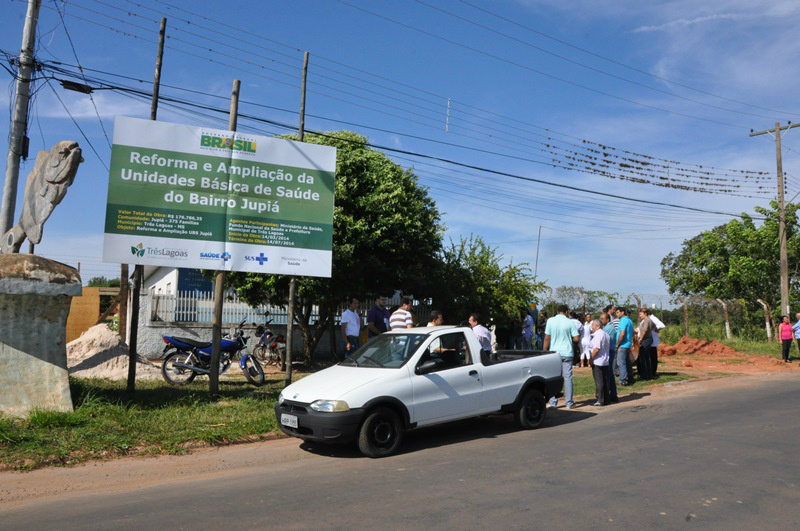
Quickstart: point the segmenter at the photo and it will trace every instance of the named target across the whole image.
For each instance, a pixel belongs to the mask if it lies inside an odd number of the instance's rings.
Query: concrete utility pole
[[[7,164],[0,216],[0,235],[4,234],[14,226],[15,208],[21,156],[27,153],[27,121],[30,96],[30,80],[35,65],[34,58],[34,51],[39,10],[41,5],[41,0],[29,0],[23,33],[22,44],[18,61],[18,75],[16,83],[16,95],[11,126],[7,159]]]
[[[138,357],[137,351],[140,292],[143,279],[143,265],[136,265],[134,271],[131,308],[129,358],[129,367],[127,385],[127,392],[135,392],[136,365]],[[155,70],[150,119],[155,121],[157,117],[158,102],[166,26],[166,18],[161,18],[158,50]],[[121,270],[127,277],[127,266]]]
[[[286,363],[285,376],[285,386],[290,385],[292,380],[292,365],[293,327],[296,291],[296,276],[291,276],[290,280],[288,310],[285,365]],[[300,142],[304,142],[304,128],[306,85],[309,54],[306,50],[304,57],[304,63],[302,75],[300,114],[298,137]]]
[[[754,133],[751,129],[750,137],[757,136],[774,132],[776,145],[776,152],[778,187],[779,225],[780,266],[781,314],[790,315],[789,298],[788,264],[787,241],[785,214],[784,177],[782,166],[781,135],[781,131],[800,126],[800,124],[791,124],[791,121],[785,126],[781,126],[779,122],[776,122],[774,130],[765,130]]]
[[[209,370],[209,393],[212,399],[218,398],[219,394],[219,364],[222,334],[221,329],[223,313],[224,291],[224,285],[226,277],[226,271],[220,270],[216,272],[215,283],[214,313],[212,323],[212,352]],[[234,80],[233,83],[230,107],[229,124],[229,130],[235,132],[237,128],[238,116],[238,106],[240,90],[240,80]]]

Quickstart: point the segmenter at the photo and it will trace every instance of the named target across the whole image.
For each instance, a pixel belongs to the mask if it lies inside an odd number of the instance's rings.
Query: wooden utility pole
[[[290,279],[288,309],[286,344],[285,369],[285,386],[290,385],[292,380],[292,363],[293,357],[292,353],[293,341],[294,318],[296,291],[296,277],[291,275]],[[302,74],[300,114],[299,121],[298,140],[304,142],[304,125],[305,109],[306,87],[309,53],[306,51],[304,55],[304,62]]]
[[[119,320],[118,333],[122,341],[127,341],[127,315],[129,291],[129,268],[128,264],[121,264],[120,269]]]
[[[538,279],[538,266],[539,254],[541,235],[541,225],[540,225],[538,230],[537,245],[536,257],[535,264],[534,279]]]
[[[224,287],[226,276],[226,271],[220,270],[216,272],[215,281],[215,288],[214,311],[212,323],[212,352],[209,370],[209,393],[212,399],[218,398],[219,394],[219,365],[222,334],[221,329],[223,313],[224,291]],[[229,119],[229,130],[235,132],[237,128],[239,93],[240,95],[240,80],[234,80],[232,90]]]
[[[779,122],[776,122],[774,130],[765,130],[754,133],[751,129],[750,137],[757,136],[774,132],[776,147],[778,190],[779,222],[780,271],[781,314],[790,315],[789,298],[788,261],[786,224],[785,217],[784,176],[782,165],[781,131],[800,126],[800,124],[791,124],[791,121],[785,126],[781,126]]]
[[[143,279],[143,265],[136,265],[134,269],[133,286],[131,299],[131,311],[128,378],[127,383],[127,392],[135,392],[136,367],[138,356],[137,350],[140,292]],[[160,23],[159,40],[154,79],[150,118],[154,122],[157,118],[157,114],[161,72],[165,38],[166,18],[162,18]]]
[[[8,146],[7,163],[0,216],[0,235],[4,234],[13,227],[20,165],[20,159],[23,155],[27,156],[27,121],[30,96],[30,79],[35,66],[34,53],[38,16],[42,0],[28,0],[28,4],[22,39],[22,44],[18,61],[18,70],[16,82],[16,94]]]

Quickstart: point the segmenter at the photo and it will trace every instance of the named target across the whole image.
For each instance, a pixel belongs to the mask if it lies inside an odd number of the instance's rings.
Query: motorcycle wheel
[[[245,357],[245,366],[243,369],[246,379],[254,386],[259,387],[265,383],[265,375],[262,367],[256,358],[252,356]]]
[[[259,345],[253,349],[253,356],[261,363],[269,365],[270,362],[268,354],[267,347],[263,345]]]
[[[181,363],[191,365],[191,354],[186,352],[176,351],[166,357],[162,365],[161,371],[165,381],[171,385],[178,386],[182,386],[188,384],[196,377],[197,373],[189,369],[182,367],[176,367],[174,363]]]

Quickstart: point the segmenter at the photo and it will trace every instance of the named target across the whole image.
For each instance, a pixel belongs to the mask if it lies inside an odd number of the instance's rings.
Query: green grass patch
[[[161,381],[138,381],[135,394],[125,392],[125,383],[98,379],[69,379],[75,411],[70,413],[35,410],[22,420],[0,416],[0,464],[17,469],[29,469],[49,465],[70,465],[90,459],[132,455],[173,454],[185,452],[187,447],[197,443],[220,444],[263,438],[278,431],[274,413],[274,405],[283,386],[282,375],[258,389],[242,381],[223,381],[220,385],[220,401],[211,401],[208,396],[208,381],[204,377],[182,388],[171,387]]]
[[[739,352],[746,354],[768,357],[777,359],[781,359],[781,342],[752,341],[735,338],[729,340],[721,340],[720,342],[733,348]],[[793,341],[792,349],[791,353],[792,357],[797,358],[797,349],[796,342]]]
[[[627,386],[617,386],[618,397],[622,397],[632,393],[639,392],[651,386],[664,383],[689,380],[695,377],[685,373],[675,372],[661,372],[657,379],[645,381],[637,380],[634,384]],[[588,370],[583,369],[577,373],[573,372],[573,391],[575,398],[581,398],[594,397],[596,392],[592,373]]]

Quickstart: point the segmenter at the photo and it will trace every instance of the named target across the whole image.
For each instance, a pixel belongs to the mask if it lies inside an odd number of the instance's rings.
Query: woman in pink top
[[[785,314],[782,318],[782,321],[780,325],[780,336],[782,343],[782,358],[785,363],[790,363],[789,354],[793,338],[793,332],[789,317]]]

